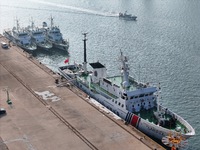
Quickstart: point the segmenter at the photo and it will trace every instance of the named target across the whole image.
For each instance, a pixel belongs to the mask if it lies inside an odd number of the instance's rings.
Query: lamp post
[[[8,88],[3,89],[6,91],[7,95],[7,101],[6,101],[8,105],[12,105],[12,102],[10,98],[9,97],[9,93]]]

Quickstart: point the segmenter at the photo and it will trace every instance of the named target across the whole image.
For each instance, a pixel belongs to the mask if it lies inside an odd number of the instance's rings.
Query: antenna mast
[[[87,73],[87,62],[86,49],[86,41],[87,41],[86,37],[88,33],[83,33],[84,37],[83,42],[84,40],[84,60],[83,64],[84,72]]]

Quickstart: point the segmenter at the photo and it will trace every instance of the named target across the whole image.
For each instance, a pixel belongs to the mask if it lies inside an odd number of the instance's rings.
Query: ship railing
[[[185,127],[186,130],[184,131],[186,135],[195,135],[195,132],[191,125],[185,120],[180,116],[173,112],[167,108],[162,106],[163,105],[159,105],[160,109],[162,110],[166,110],[166,113],[175,118],[176,120],[177,118],[177,120],[181,125]]]

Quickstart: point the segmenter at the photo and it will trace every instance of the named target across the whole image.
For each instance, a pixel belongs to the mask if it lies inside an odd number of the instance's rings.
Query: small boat
[[[60,29],[58,26],[54,26],[53,22],[53,18],[51,16],[51,24],[50,29],[48,26],[47,28],[47,23],[45,22],[43,22],[43,27],[46,31],[47,40],[53,44],[53,47],[57,48],[61,50],[68,51],[69,46],[69,42],[68,40],[64,40],[62,36],[62,32],[61,34]]]
[[[41,48],[47,50],[51,49],[53,47],[52,44],[53,43],[50,43],[47,39],[45,34],[45,30],[43,28],[35,27],[34,23],[32,20],[31,27],[29,26],[27,29],[28,32],[31,37],[33,42],[37,45],[38,48]]]
[[[94,99],[110,110],[124,120],[125,123],[133,126],[147,135],[152,137],[161,141],[165,137],[170,133],[174,135],[179,135],[186,139],[195,135],[195,131],[191,125],[185,120],[183,118],[166,107],[162,106],[159,101],[160,85],[158,84],[157,86],[149,83],[143,83],[139,82],[134,78],[129,75],[128,59],[121,51],[119,59],[121,63],[121,70],[119,75],[111,76],[107,76],[106,70],[107,70],[105,66],[99,62],[90,63],[92,70],[87,70],[86,47],[86,34],[84,34],[84,62],[81,64],[71,64],[59,67],[58,69],[61,75],[68,80],[69,83],[74,85],[83,91],[88,94],[89,97]]]
[[[37,49],[37,48],[36,44],[32,41],[30,36],[27,31],[23,28],[20,28],[19,23],[18,19],[17,21],[16,19],[17,25],[17,27],[13,27],[13,29],[11,30],[4,30],[4,33],[3,33],[6,38],[7,38],[18,46],[28,51],[33,51]]]
[[[138,17],[130,14],[127,14],[127,11],[124,12],[126,13],[121,13],[120,11],[119,15],[119,19],[120,18],[128,20],[136,20],[137,18]]]

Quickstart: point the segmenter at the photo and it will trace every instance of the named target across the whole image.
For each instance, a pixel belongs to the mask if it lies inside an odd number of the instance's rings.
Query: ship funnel
[[[86,49],[86,41],[87,41],[86,37],[88,33],[83,33],[84,37],[83,42],[84,40],[84,63],[83,61],[84,72],[87,73],[87,62]]]

